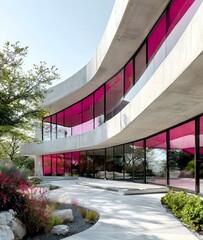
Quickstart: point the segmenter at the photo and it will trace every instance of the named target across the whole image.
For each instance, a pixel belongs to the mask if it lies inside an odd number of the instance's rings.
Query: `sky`
[[[22,47],[28,46],[29,48],[25,64],[26,66],[25,70],[32,67],[33,64],[37,64],[41,61],[45,61],[50,66],[55,65],[58,69],[61,79],[53,84],[55,84],[70,77],[88,63],[96,50],[105,30],[107,24],[112,11],[115,0],[0,0],[0,49],[6,41],[13,43],[19,41]]]

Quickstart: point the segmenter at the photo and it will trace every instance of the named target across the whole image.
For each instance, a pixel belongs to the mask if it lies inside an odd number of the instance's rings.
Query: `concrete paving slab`
[[[163,193],[154,194],[128,195],[122,195],[115,191],[109,191],[105,189],[88,187],[86,186],[77,184],[77,180],[69,180],[65,181],[56,181],[51,183],[62,187],[50,192],[50,198],[63,202],[76,202],[80,205],[97,210],[100,215],[99,221],[92,227],[87,230],[64,239],[65,240],[114,240],[112,239],[121,240],[190,240],[195,240],[199,239],[169,212],[164,208],[160,202],[160,199],[163,195]],[[126,189],[127,185],[123,182],[119,184],[121,188]],[[142,189],[142,186],[135,185],[137,189]],[[118,187],[116,181],[114,186],[111,181],[111,186]],[[84,179],[80,179],[80,181],[85,181]],[[102,180],[98,180],[103,184]],[[107,182],[104,183],[108,185]]]

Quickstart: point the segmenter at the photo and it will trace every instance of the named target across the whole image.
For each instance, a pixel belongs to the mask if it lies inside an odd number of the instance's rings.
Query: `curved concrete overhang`
[[[22,150],[22,154],[29,155],[37,155],[94,149],[109,147],[140,139],[161,131],[193,117],[203,112],[203,22],[203,3],[197,12],[174,48],[147,82],[129,104],[117,115],[98,128],[92,131],[87,133],[66,138],[49,141],[39,144],[28,144],[23,146]]]
[[[105,31],[100,43],[94,55],[88,64],[74,75],[65,81],[51,88],[42,105],[48,109],[51,114],[61,110],[73,104],[91,93],[104,83],[123,67],[143,41],[163,11],[171,0],[116,0],[114,7]]]

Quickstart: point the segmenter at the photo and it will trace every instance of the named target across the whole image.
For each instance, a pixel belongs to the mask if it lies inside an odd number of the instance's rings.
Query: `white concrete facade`
[[[27,144],[22,147],[22,154],[29,155],[40,155],[103,148],[141,139],[163,130],[193,117],[202,113],[203,105],[203,86],[202,82],[203,76],[203,70],[202,66],[203,58],[203,5],[201,0],[195,2],[201,5],[175,46],[157,69],[155,69],[157,58],[155,57],[148,68],[154,72],[143,86],[124,109],[114,117],[97,128],[92,131],[82,134],[65,138],[48,141],[38,144]],[[148,5],[148,1],[124,1],[117,1],[105,33],[97,52],[87,66],[65,82],[53,88],[51,93],[46,98],[45,104],[55,110],[63,109],[67,96],[72,102],[83,90],[83,95],[97,88],[105,80],[98,77],[101,73],[102,64],[108,56],[110,49],[114,47],[113,39],[118,32],[127,31],[122,22],[136,4],[143,6],[142,4]],[[168,2],[164,1],[150,1],[159,16]],[[126,55],[115,68],[110,68],[109,73],[104,74],[105,77],[116,72],[126,60]],[[167,51],[168,46],[170,46],[170,39],[168,37],[157,55],[162,51]],[[118,29],[111,32],[108,40],[109,29],[113,26]],[[139,43],[145,36],[147,32],[139,40],[135,39],[135,45]],[[190,16],[193,9],[191,8],[186,17]],[[69,89],[69,85],[74,85],[76,89]],[[62,89],[68,89],[70,90],[63,94]],[[147,74],[147,70],[140,82],[142,82]],[[136,85],[131,91],[136,91]],[[150,13],[146,11],[146,16]],[[119,17],[120,20],[114,21]],[[102,46],[104,46],[104,50],[102,51]]]

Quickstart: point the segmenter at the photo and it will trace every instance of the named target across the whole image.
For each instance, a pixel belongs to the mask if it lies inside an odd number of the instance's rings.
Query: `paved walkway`
[[[62,202],[70,202],[74,201],[89,208],[96,209],[100,215],[99,221],[92,227],[87,230],[64,239],[65,240],[136,240],[195,240],[199,239],[195,236],[175,218],[163,208],[160,202],[160,199],[163,195],[163,193],[154,193],[159,191],[160,187],[155,185],[112,181],[107,180],[85,179],[80,179],[78,180],[72,180],[54,181],[51,183],[63,187],[53,191],[51,191],[51,197]],[[123,194],[123,191],[132,190],[138,190],[142,192],[142,194],[128,195]],[[145,194],[143,193],[150,189],[155,191],[151,194]],[[113,191],[109,191],[108,189],[112,190],[113,187]]]

